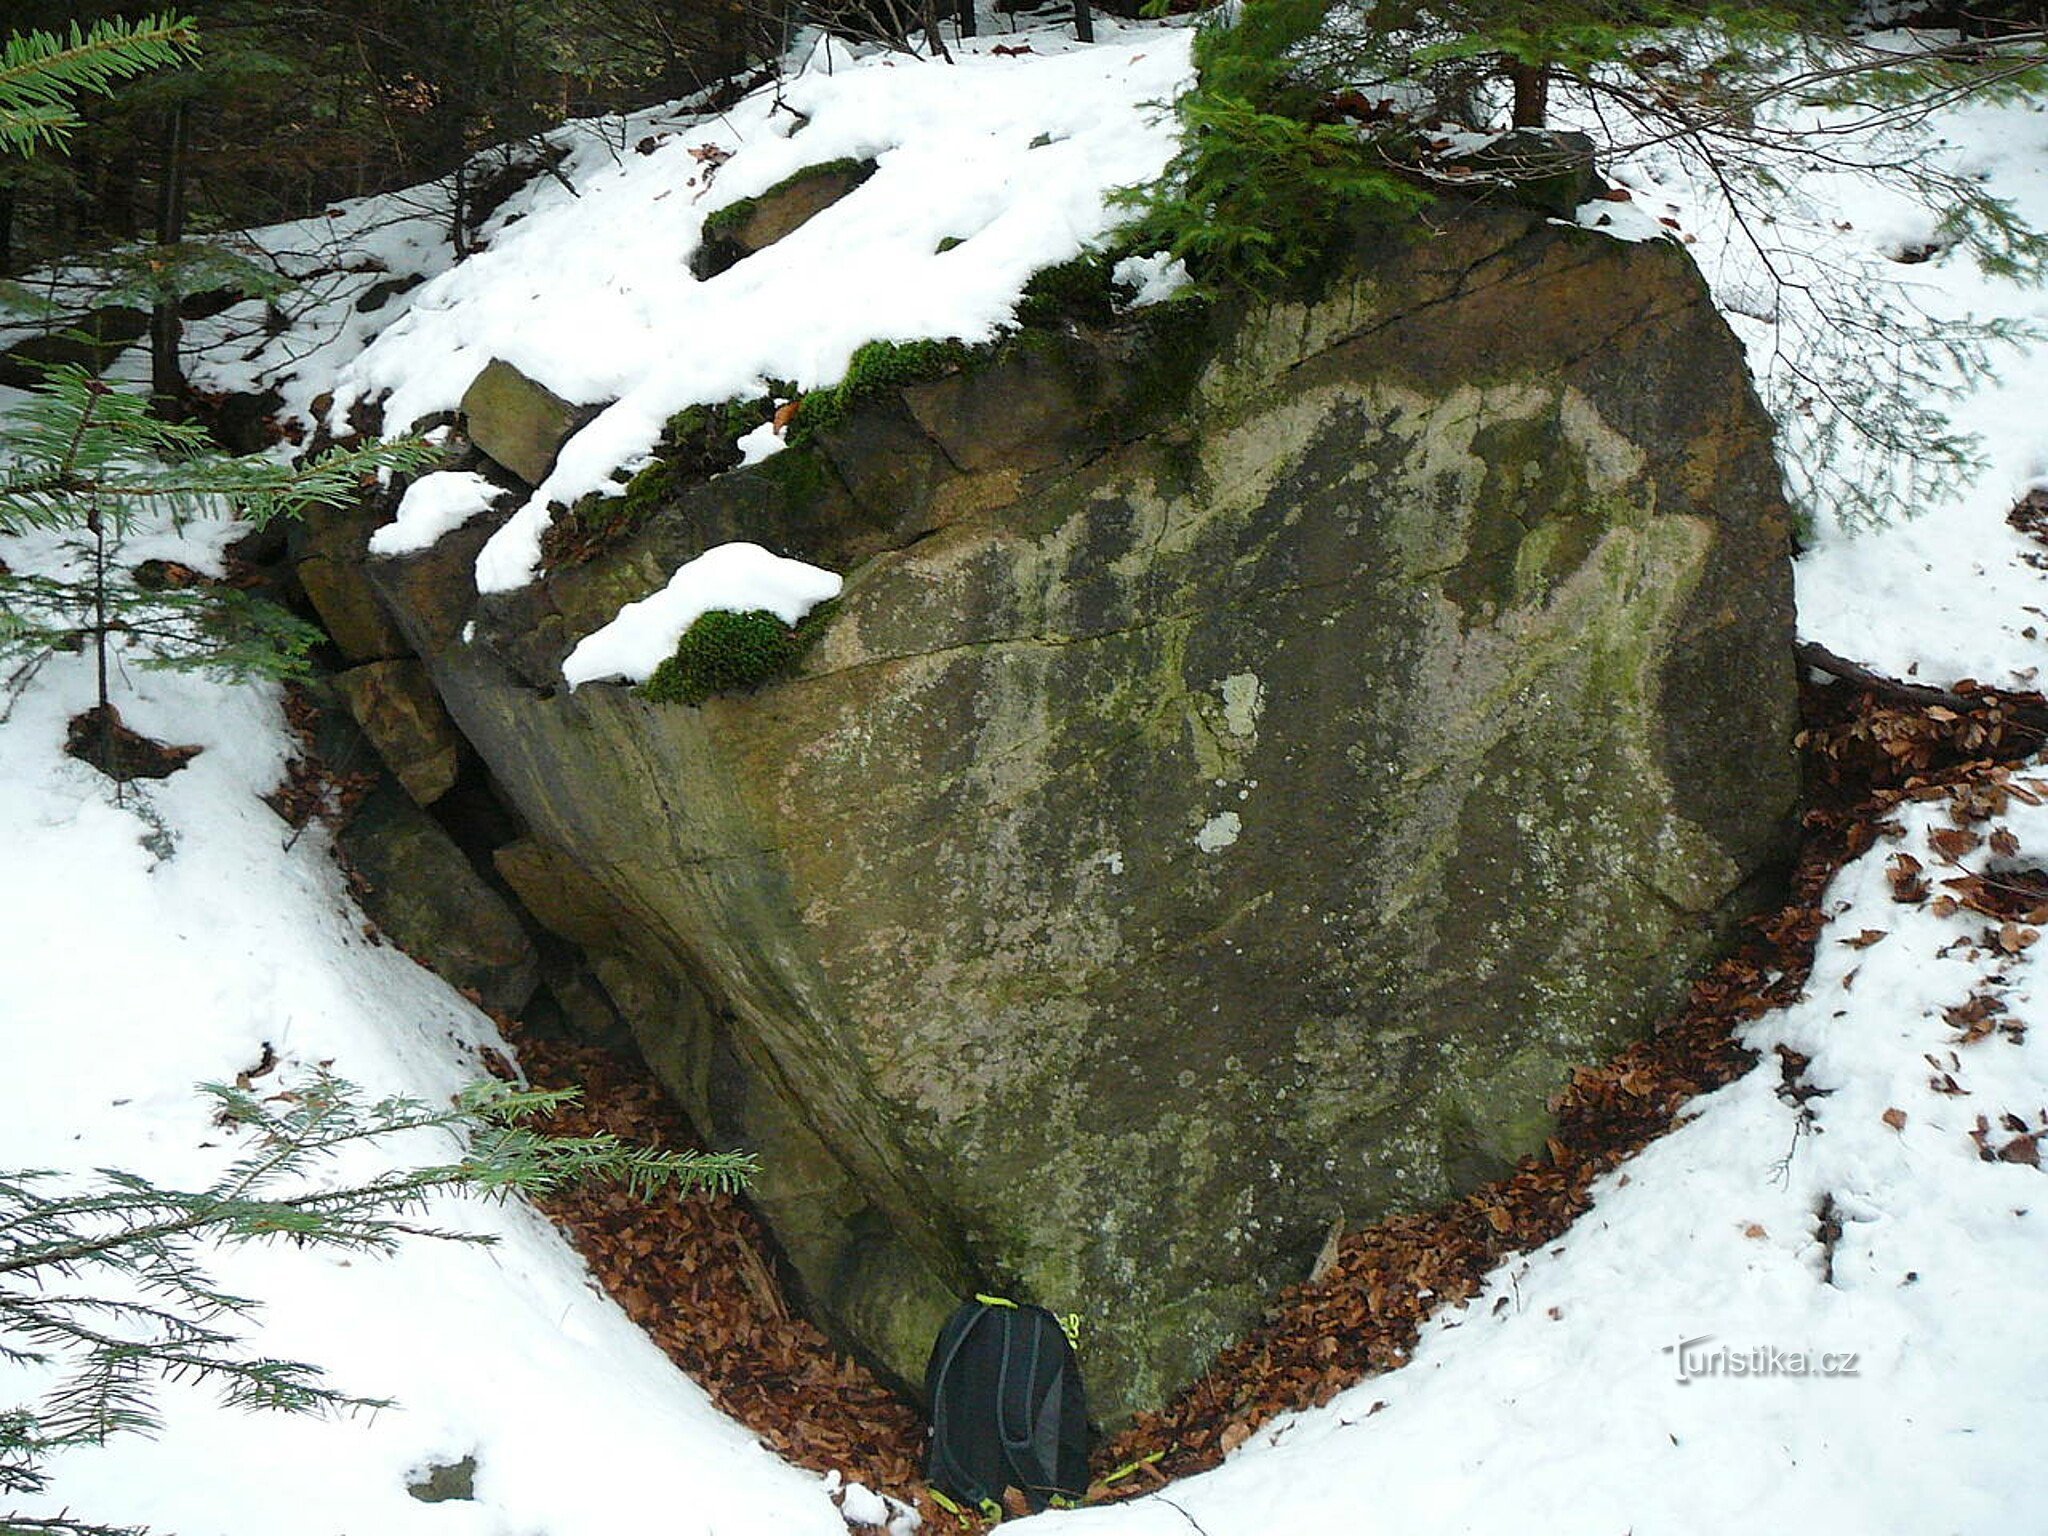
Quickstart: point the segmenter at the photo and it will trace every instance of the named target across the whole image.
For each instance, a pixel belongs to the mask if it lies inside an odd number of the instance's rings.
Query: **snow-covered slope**
[[[1979,1157],[1977,1116],[2003,1148],[2048,1107],[2048,1031],[2036,1026],[1960,1044],[1943,1010],[1990,991],[2019,1025],[2037,1015],[2039,945],[1985,943],[1982,918],[1892,903],[1883,865],[1900,848],[1930,863],[1934,804],[1839,877],[1806,1000],[1751,1027],[1764,1063],[1631,1163],[1559,1245],[1504,1266],[1481,1297],[1428,1329],[1411,1365],[1258,1434],[1220,1469],[1123,1506],[1037,1517],[1048,1528],[1241,1536],[1270,1530],[1506,1533],[2013,1532],[2042,1526],[2034,1431],[2048,1405],[2048,1187],[2038,1166]],[[278,385],[292,411],[387,390],[394,423],[450,407],[486,358],[504,355],[568,395],[621,402],[538,495],[567,499],[645,452],[668,411],[780,378],[827,381],[867,336],[987,335],[1033,267],[1063,258],[1104,227],[1103,189],[1145,176],[1167,149],[1158,106],[1186,72],[1185,35],[1133,27],[1086,51],[1035,35],[1030,56],[978,51],[957,66],[835,57],[788,88],[809,126],[760,99],[710,122],[652,115],[566,134],[565,186],[543,177],[494,217],[491,250],[458,266],[418,202],[383,198],[255,237],[312,278],[295,331],[266,341],[242,311],[211,321],[213,383]],[[187,1083],[233,1077],[271,1042],[289,1063],[325,1061],[367,1087],[440,1097],[471,1075],[490,1022],[393,950],[371,943],[316,833],[296,841],[260,800],[289,751],[272,692],[124,671],[117,698],[133,726],[207,751],[128,805],[61,749],[65,721],[90,701],[87,663],[55,657],[0,724],[0,1166],[122,1166],[188,1181],[227,1153]],[[387,1262],[261,1251],[222,1255],[228,1283],[264,1297],[262,1347],[326,1363],[342,1386],[401,1402],[370,1420],[329,1423],[234,1415],[174,1388],[167,1434],[63,1457],[48,1509],[202,1536],[398,1533],[832,1532],[842,1520],[819,1479],[776,1462],[727,1421],[590,1287],[573,1255],[530,1213],[476,1212],[505,1239],[491,1252],[418,1245]],[[1799,571],[1806,633],[1895,673],[2025,680],[2040,663],[2048,587],[2002,513],[2048,466],[2048,362],[2024,348],[1969,388],[1960,415],[1986,433],[1992,471],[1921,519],[1872,533],[1825,526]],[[683,266],[703,215],[806,162],[873,153],[883,169],[859,195],[760,260],[699,285]],[[1937,126],[2038,224],[2048,224],[2048,116],[1979,108]],[[1911,268],[1929,303],[2043,318],[2043,299],[1945,258]],[[1665,196],[1724,286],[1740,280],[1708,206],[1666,166],[1627,168],[1640,201]],[[477,1500],[426,1506],[405,1494],[409,1472],[475,1453]],[[1813,225],[1877,253],[1890,232],[1826,187]],[[2019,800],[2000,818],[2027,855],[2048,847],[2048,810]],[[223,532],[203,528],[134,550],[207,564]],[[1781,1095],[1778,1043],[1809,1057],[1807,1109]],[[374,285],[418,272],[432,280],[364,311],[355,305]],[[509,572],[530,556],[531,517],[500,547]],[[49,557],[33,540],[0,540],[16,570]],[[707,189],[702,144],[734,150]],[[1824,1244],[1817,1211],[1827,1196],[1843,1231]],[[0,1405],[27,1382],[0,1366]]]
[[[0,728],[0,1168],[136,1169],[165,1184],[199,1188],[237,1151],[192,1086],[256,1066],[268,1041],[281,1059],[279,1083],[319,1062],[368,1090],[439,1101],[480,1074],[477,1047],[501,1043],[489,1019],[401,953],[371,939],[318,830],[299,838],[259,797],[278,783],[289,748],[275,690],[124,669],[116,685],[127,723],[160,739],[204,748],[186,769],[115,804],[109,780],[61,752],[67,720],[94,701],[90,658],[58,656],[45,665]],[[539,1531],[596,1536],[670,1520],[673,1530],[830,1532],[844,1528],[817,1478],[777,1462],[727,1419],[592,1285],[567,1243],[525,1206],[451,1210],[452,1221],[500,1236],[497,1248],[414,1244],[388,1261],[270,1248],[223,1251],[215,1274],[228,1288],[261,1297],[260,1348],[325,1366],[341,1389],[403,1404],[373,1417],[337,1422],[226,1413],[203,1391],[167,1388],[167,1432],[155,1442],[131,1435],[57,1460],[55,1494],[34,1509],[182,1533]],[[407,1496],[408,1476],[473,1454],[479,1463],[476,1502],[427,1505]],[[151,540],[149,551],[208,568],[226,525]],[[0,1405],[32,1392],[34,1377],[0,1363]],[[28,540],[0,540],[17,569],[34,556]]]
[[[455,407],[484,364],[499,356],[569,400],[606,406],[479,559],[482,588],[501,591],[531,578],[551,503],[566,504],[646,461],[666,420],[685,405],[761,396],[772,378],[806,389],[838,381],[861,342],[953,336],[981,342],[1012,319],[1017,294],[1034,271],[1072,257],[1115,222],[1109,193],[1151,179],[1174,149],[1171,101],[1189,82],[1189,32],[1105,23],[1100,44],[1084,49],[1056,31],[965,43],[951,65],[821,41],[777,92],[762,90],[714,118],[652,113],[560,132],[561,163],[500,206],[482,231],[488,248],[450,269],[426,223],[385,198],[346,207],[331,224],[362,230],[366,249],[393,271],[439,274],[393,306],[368,346],[348,307],[377,277],[330,285],[284,337],[201,376],[217,385],[282,384],[287,408],[310,417],[316,398],[338,424],[358,399],[380,399],[387,431]],[[803,169],[845,159],[875,161],[873,178],[781,241],[705,282],[688,270],[706,217]],[[331,242],[339,231],[311,220],[258,238],[265,249],[288,251],[314,233]],[[246,307],[221,319],[222,335],[254,333],[262,315]],[[306,356],[305,336],[332,336],[318,353]]]

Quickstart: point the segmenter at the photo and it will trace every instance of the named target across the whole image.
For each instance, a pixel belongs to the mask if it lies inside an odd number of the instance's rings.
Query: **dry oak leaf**
[[[1925,900],[1928,894],[1928,887],[1921,875],[1923,867],[1918,859],[1908,853],[1900,852],[1892,855],[1889,861],[1888,875],[1894,900],[1903,903],[1916,904]]]
[[[1865,928],[1858,935],[1838,941],[1847,946],[1858,949],[1868,948],[1888,937],[1888,931]]]
[[[1885,1123],[1895,1131],[1902,1131],[1908,1120],[1906,1112],[1896,1107],[1892,1107],[1883,1112],[1882,1118]]]
[[[1964,828],[1949,827],[1936,829],[1928,834],[1928,841],[1935,851],[1945,859],[1955,861],[1979,847],[1981,840],[1977,834]]]
[[[2008,920],[2001,927],[1997,936],[1997,948],[2008,954],[2017,954],[2034,944],[2039,939],[2039,930],[2029,927],[2022,927]]]

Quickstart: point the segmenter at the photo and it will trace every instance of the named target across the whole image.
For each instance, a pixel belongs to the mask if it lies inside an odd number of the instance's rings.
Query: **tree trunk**
[[[1094,33],[1090,0],[1074,0],[1074,23],[1078,41],[1091,44],[1094,40]]]
[[[151,313],[151,388],[154,413],[170,421],[181,417],[188,387],[181,366],[182,327],[178,293],[171,287],[158,291]],[[156,237],[159,248],[175,247],[182,239],[185,210],[185,155],[188,124],[188,104],[180,100],[169,113],[157,190]]]
[[[1547,120],[1549,66],[1541,64],[1531,64],[1517,61],[1509,63],[1508,74],[1513,90],[1512,126],[1517,129],[1546,127]]]

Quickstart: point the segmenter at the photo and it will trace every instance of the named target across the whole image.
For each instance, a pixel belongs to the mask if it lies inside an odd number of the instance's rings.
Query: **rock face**
[[[1432,238],[1365,251],[1321,301],[1193,324],[1148,311],[1147,333],[1027,335],[987,366],[905,391],[807,447],[683,492],[621,549],[518,594],[478,603],[463,574],[482,527],[370,574],[529,833],[515,861],[539,915],[582,944],[655,1068],[710,1134],[762,1148],[761,1204],[818,1305],[845,1333],[908,1378],[961,1290],[996,1287],[1088,1316],[1084,1361],[1101,1418],[1161,1401],[1308,1267],[1327,1227],[1441,1199],[1541,1147],[1549,1097],[1571,1071],[1648,1026],[1768,885],[1796,795],[1787,522],[1767,432],[1732,341],[1679,248],[1613,243],[1511,211],[1461,214]],[[735,536],[849,572],[844,602],[799,679],[699,708],[651,705],[626,688],[558,686],[562,652],[694,553]]]
[[[386,765],[416,803],[425,807],[441,797],[455,784],[460,768],[460,742],[419,663],[409,659],[371,662],[339,674],[334,680],[351,713]]]

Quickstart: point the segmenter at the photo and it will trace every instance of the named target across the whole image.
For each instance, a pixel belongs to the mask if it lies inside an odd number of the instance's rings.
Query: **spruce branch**
[[[132,21],[105,18],[82,30],[75,21],[64,35],[33,31],[8,36],[0,45],[0,152],[31,154],[40,146],[58,146],[80,121],[71,103],[80,94],[109,95],[116,84],[156,69],[190,62],[198,52],[197,33],[190,21],[169,12]]]
[[[644,1198],[657,1192],[739,1188],[755,1169],[748,1155],[664,1152],[628,1146],[607,1135],[563,1138],[546,1135],[540,1123],[575,1095],[491,1082],[466,1090],[445,1107],[398,1095],[369,1102],[345,1080],[320,1072],[267,1098],[221,1083],[202,1087],[217,1122],[250,1144],[204,1189],[169,1189],[131,1172],[106,1168],[86,1182],[45,1170],[0,1171],[0,1360],[58,1371],[58,1380],[37,1403],[0,1410],[0,1493],[35,1495],[48,1485],[42,1466],[58,1451],[160,1428],[155,1389],[166,1380],[212,1387],[230,1407],[297,1413],[358,1413],[389,1404],[329,1386],[316,1365],[249,1352],[240,1330],[252,1321],[258,1303],[214,1284],[204,1259],[217,1246],[285,1238],[296,1246],[383,1253],[409,1237],[488,1244],[494,1237],[430,1218],[443,1198],[543,1194],[584,1178],[612,1179]],[[440,1143],[451,1156],[359,1175],[338,1171],[384,1143]],[[0,1515],[0,1531],[103,1533],[112,1529],[68,1517]]]

